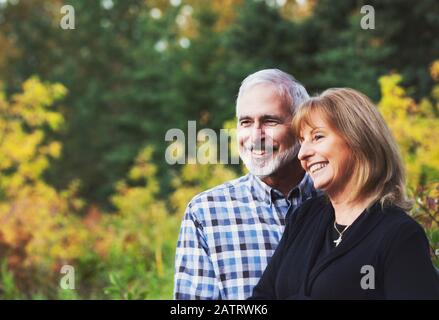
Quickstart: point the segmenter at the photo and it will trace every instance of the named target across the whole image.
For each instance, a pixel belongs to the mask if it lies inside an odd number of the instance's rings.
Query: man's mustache
[[[261,151],[267,153],[271,153],[278,149],[272,143],[262,141],[264,142],[248,142],[244,144],[245,149],[249,150],[250,151]]]

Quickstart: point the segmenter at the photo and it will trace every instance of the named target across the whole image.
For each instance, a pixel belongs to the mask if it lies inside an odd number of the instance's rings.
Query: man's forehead
[[[279,92],[274,85],[265,83],[258,83],[246,88],[239,94],[238,103],[244,101],[252,100],[257,98],[260,99],[260,98],[265,99],[273,99],[277,100],[281,98]]]
[[[236,114],[237,118],[260,118],[258,119],[267,118],[278,118],[293,117],[288,107],[284,106],[280,106],[266,107],[260,107],[256,105],[252,106],[245,106],[243,109],[242,106],[237,105]]]

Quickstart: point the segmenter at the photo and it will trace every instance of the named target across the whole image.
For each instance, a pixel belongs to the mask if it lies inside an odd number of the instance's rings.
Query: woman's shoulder
[[[401,208],[395,205],[387,205],[381,206],[379,203],[379,209],[382,213],[387,223],[398,224],[408,224],[414,226],[419,224],[416,221],[408,212]]]
[[[289,221],[295,221],[295,223],[299,223],[312,218],[317,214],[323,213],[324,209],[331,206],[330,202],[326,195],[321,194],[317,196],[310,198],[303,202],[289,217]]]
[[[378,208],[383,216],[382,225],[385,229],[389,237],[395,236],[397,234],[416,234],[425,236],[425,233],[423,227],[407,212],[403,209],[395,205],[389,205]]]
[[[332,207],[331,203],[327,195],[325,194],[321,194],[308,199],[301,205],[302,211],[307,211],[311,210],[316,211],[324,208],[331,207]]]

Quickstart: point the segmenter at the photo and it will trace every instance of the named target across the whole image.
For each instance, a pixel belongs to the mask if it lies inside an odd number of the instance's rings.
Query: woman
[[[428,241],[422,228],[406,212],[411,208],[404,192],[404,171],[397,147],[390,131],[376,108],[366,96],[352,89],[331,89],[304,103],[295,115],[293,126],[301,143],[301,148],[298,156],[302,166],[312,178],[315,187],[324,191],[325,195],[308,200],[296,213],[290,215],[282,240],[253,293],[252,299],[439,299],[439,280],[430,258]]]

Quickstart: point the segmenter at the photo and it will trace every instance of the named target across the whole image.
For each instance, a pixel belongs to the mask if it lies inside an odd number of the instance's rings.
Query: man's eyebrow
[[[273,119],[279,120],[283,120],[284,119],[276,115],[264,114],[266,115],[262,115],[261,118],[262,120]]]
[[[238,117],[238,121],[245,120],[253,119],[251,117],[246,115],[243,115]]]
[[[257,116],[258,119],[259,117],[262,121],[269,120],[275,120],[284,121],[282,120],[286,119],[279,116],[270,114],[264,114],[260,116]],[[238,121],[245,120],[253,119],[256,117],[252,117],[248,115],[242,115],[238,117]]]

